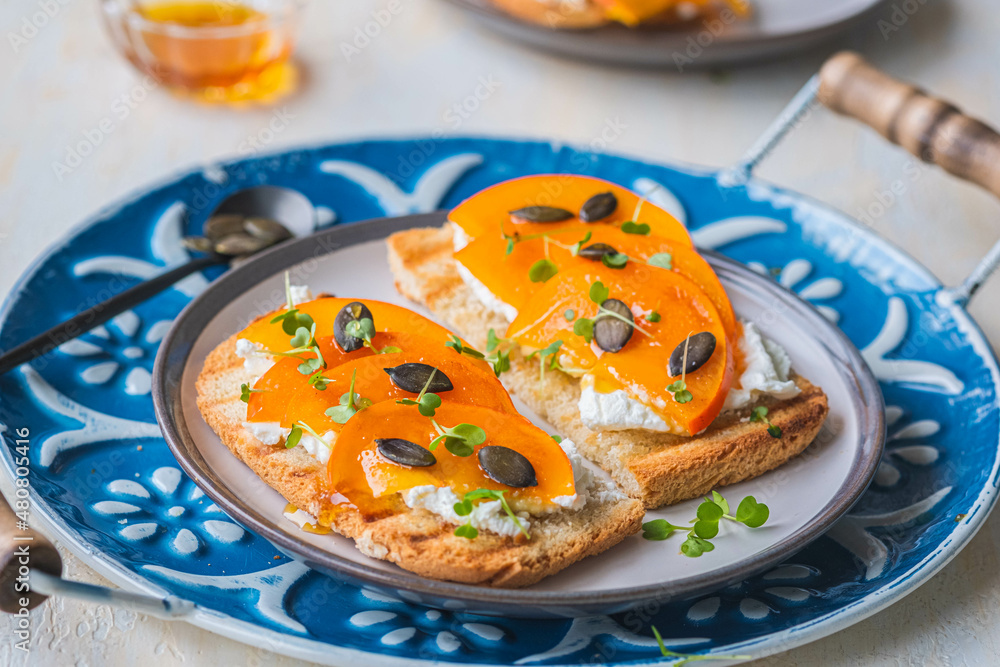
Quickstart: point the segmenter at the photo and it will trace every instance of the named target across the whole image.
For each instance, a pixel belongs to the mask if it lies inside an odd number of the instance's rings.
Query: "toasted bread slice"
[[[763,424],[749,422],[750,409],[722,414],[708,429],[693,438],[641,430],[594,432],[582,424],[577,406],[581,391],[578,380],[559,372],[546,373],[544,383],[540,383],[537,363],[527,362],[515,352],[511,355],[511,370],[501,377],[508,389],[575,443],[580,453],[604,468],[628,495],[641,501],[649,509],[704,495],[715,488],[750,479],[779,466],[804,450],[817,435],[829,410],[825,393],[802,377],[794,378],[802,392],[791,400],[762,400],[769,409],[768,418],[783,431],[780,439],[771,438]],[[504,332],[509,322],[482,304],[458,274],[453,257],[453,235],[449,224],[441,228],[414,229],[395,234],[388,239],[389,262],[397,289],[406,297],[425,306],[474,345],[484,346],[489,328]]]
[[[529,585],[586,557],[606,550],[639,530],[644,512],[640,503],[622,494],[609,482],[596,478],[585,507],[578,511],[560,511],[530,520],[530,539],[499,536],[482,530],[474,541],[453,535],[455,526],[422,509],[411,510],[367,522],[355,509],[337,510],[331,502],[326,467],[300,447],[269,446],[260,442],[244,425],[247,405],[240,400],[240,384],[254,381],[235,352],[235,334],[210,353],[197,380],[198,406],[204,418],[230,450],[290,503],[304,510],[339,533],[355,540],[358,550],[369,556],[393,562],[405,569],[430,578],[499,587],[519,587]]]

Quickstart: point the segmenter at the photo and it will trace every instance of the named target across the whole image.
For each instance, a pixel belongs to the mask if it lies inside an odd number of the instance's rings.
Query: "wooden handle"
[[[964,114],[953,105],[929,95],[916,87],[896,80],[868,64],[860,55],[852,52],[841,52],[830,58],[820,70],[819,100],[832,110],[866,123],[892,142],[901,146],[924,161],[938,165],[952,174],[980,185],[1000,197],[1000,134],[985,124]]]
[[[47,597],[29,590],[28,571],[32,569],[38,569],[55,576],[60,576],[62,571],[62,562],[56,547],[44,536],[29,528],[25,529],[24,523],[0,495],[0,610],[14,614],[23,614],[22,609],[30,610],[42,603]]]

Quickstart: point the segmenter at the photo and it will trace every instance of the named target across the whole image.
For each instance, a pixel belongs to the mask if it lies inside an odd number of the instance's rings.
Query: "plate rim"
[[[753,649],[758,657],[783,652],[818,640],[871,617],[921,587],[962,551],[981,529],[998,498],[996,477],[1000,466],[1000,454],[994,460],[990,479],[981,487],[972,507],[977,512],[967,523],[957,524],[938,550],[849,605],[837,608],[804,624],[764,634],[755,639],[710,650],[709,654]],[[109,204],[93,208],[40,251],[16,279],[0,305],[0,329],[10,318],[12,304],[46,261],[83,232],[100,223],[120,208],[213,167],[225,167],[258,161],[279,159],[287,155],[374,143],[396,143],[428,139],[431,135],[402,132],[370,135],[339,141],[307,141],[265,151],[255,156],[193,162],[169,170],[162,176],[125,191]],[[255,646],[328,664],[340,664],[339,659],[363,657],[377,665],[413,664],[427,666],[429,661],[384,655],[278,631],[265,626],[249,624],[221,613],[205,613],[205,629]],[[848,214],[819,199],[754,175],[746,185],[767,190],[767,202],[779,210],[789,206],[775,202],[779,196],[806,206],[811,215],[828,216],[840,229],[860,234],[865,243],[875,243],[900,264],[929,283],[928,291],[941,290],[942,284],[930,270],[901,246],[871,231]],[[110,580],[129,590],[158,593],[168,590],[161,585],[99,552],[56,512],[46,498],[31,488],[31,497],[37,521],[64,540],[60,543],[72,554]],[[950,311],[957,324],[963,327],[991,378],[993,387],[1000,393],[1000,362],[980,326],[965,308],[952,303]],[[663,169],[690,176],[709,177],[718,173],[718,168],[627,151],[606,154],[610,157],[627,161],[635,168]],[[527,135],[462,134],[448,140],[515,145],[549,145],[554,152],[566,147],[584,153],[592,152],[583,144]],[[4,484],[13,483],[12,463],[7,448],[0,448]],[[640,660],[637,664],[663,664],[655,660]]]
[[[857,386],[861,400],[854,403],[862,438],[861,446],[852,459],[847,480],[809,523],[767,548],[707,575],[696,575],[672,581],[599,591],[564,592],[493,588],[429,579],[399,568],[387,571],[348,559],[304,541],[266,520],[226,487],[203,458],[187,426],[181,399],[182,381],[194,341],[221,306],[285,269],[311,258],[316,259],[357,244],[385,239],[392,232],[423,226],[439,226],[447,219],[445,212],[379,218],[333,227],[281,244],[225,273],[184,307],[161,342],[153,368],[152,395],[156,417],[169,448],[186,474],[227,514],[284,551],[309,564],[337,573],[342,577],[391,590],[403,590],[435,600],[454,600],[473,605],[500,605],[513,615],[534,616],[517,612],[526,608],[548,615],[555,609],[572,616],[620,611],[650,600],[685,599],[743,580],[794,554],[821,536],[860,499],[875,475],[885,444],[885,418],[880,386],[852,341],[797,294],[718,253],[701,250],[716,270],[737,275],[760,287],[764,294],[781,300],[809,323],[825,346],[839,344],[840,362]]]

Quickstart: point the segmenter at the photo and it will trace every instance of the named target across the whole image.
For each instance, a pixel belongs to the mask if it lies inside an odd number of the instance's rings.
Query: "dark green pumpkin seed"
[[[270,242],[254,237],[242,232],[235,234],[230,234],[215,242],[214,247],[215,252],[219,254],[232,257],[252,255],[270,246]]]
[[[277,243],[292,237],[292,233],[280,223],[270,219],[258,217],[249,217],[244,220],[244,228],[246,232],[255,237],[273,243]]]
[[[599,261],[606,255],[614,255],[618,254],[616,249],[611,245],[604,243],[594,243],[583,248],[579,251],[578,256],[592,260]]]
[[[614,353],[620,351],[632,337],[634,327],[618,318],[607,314],[599,314],[594,321],[593,330],[594,340],[603,351]],[[629,307],[623,302],[617,299],[607,299],[601,305],[601,309],[613,312],[634,324],[634,317]]]
[[[338,313],[334,322],[333,332],[335,340],[344,352],[352,352],[362,348],[364,344],[363,340],[347,334],[345,328],[349,322],[366,318],[374,321],[371,311],[363,303],[355,301],[344,306]]]
[[[401,465],[412,467],[428,467],[434,465],[437,461],[435,455],[426,448],[405,439],[393,438],[386,439],[376,439],[377,451],[385,458]]]
[[[218,241],[227,236],[244,232],[244,216],[236,214],[222,214],[213,216],[206,221],[203,228],[204,236],[213,241]]]
[[[618,203],[616,196],[611,192],[605,192],[593,196],[586,201],[581,208],[580,215],[580,219],[586,222],[595,222],[603,219],[609,216],[616,210]]]
[[[703,366],[713,355],[717,342],[715,336],[709,332],[701,332],[690,337],[681,342],[672,353],[669,360],[669,372],[672,377],[694,372]],[[684,365],[685,345],[687,349],[687,363]]]
[[[488,477],[499,483],[516,488],[532,487],[538,485],[535,471],[529,460],[517,451],[503,446],[488,446],[480,448],[477,455],[481,467]]]
[[[542,223],[563,221],[574,217],[573,213],[565,209],[548,206],[529,206],[509,212],[511,215],[525,220],[531,222]]]
[[[394,385],[407,392],[420,393],[427,386],[426,391],[436,393],[451,391],[454,387],[448,376],[440,370],[427,364],[412,362],[389,368],[383,369],[389,376]],[[428,386],[428,380],[433,372],[433,378]]]
[[[214,252],[214,244],[209,238],[198,236],[189,236],[183,238],[182,243],[184,247],[195,252],[206,253],[210,253]]]

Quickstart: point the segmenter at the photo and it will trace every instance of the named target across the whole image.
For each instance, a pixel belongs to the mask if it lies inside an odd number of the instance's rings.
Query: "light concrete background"
[[[444,132],[540,138],[589,143],[609,121],[626,126],[609,150],[654,159],[722,166],[734,161],[834,47],[828,46],[763,67],[687,75],[594,67],[526,51],[479,30],[466,15],[439,1],[411,0],[371,43],[348,62],[340,48],[387,0],[318,1],[309,7],[298,54],[306,74],[300,93],[278,106],[290,119],[266,150],[344,139]],[[192,105],[159,90],[148,93],[77,168],[60,180],[52,168],[87,131],[97,128],[123,94],[135,98],[140,79],[112,48],[100,25],[94,0],[61,0],[58,14],[15,51],[8,39],[37,8],[39,0],[5,0],[0,6],[0,134],[0,293],[6,293],[33,258],[77,222],[107,204],[172,173],[213,159],[232,157],[270,121],[276,109],[233,110]],[[856,217],[871,209],[899,178],[910,184],[873,222],[874,228],[922,261],[947,284],[959,281],[1000,234],[1000,205],[990,197],[929,167],[911,184],[905,171],[910,158],[863,128],[819,111],[760,170],[762,176],[830,203]],[[833,636],[756,663],[762,665],[995,665],[1000,647],[1000,515],[995,515],[965,551],[933,580],[890,609]],[[874,19],[839,44],[861,49],[885,69],[914,80],[1000,126],[997,64],[1000,60],[1000,16],[994,0],[912,1],[919,9],[895,31],[884,34]],[[29,658],[0,639],[0,664],[122,666],[269,664],[276,667],[302,663],[255,650],[183,623],[168,623],[102,607],[53,599],[34,612],[35,643]],[[999,278],[981,292],[971,309],[991,340],[1000,340]],[[456,123],[447,110],[473,93],[482,77],[500,84],[472,115]],[[106,583],[74,557],[66,557],[68,578]],[[11,620],[0,617],[0,637],[10,636]],[[878,18],[891,15],[892,2]]]

